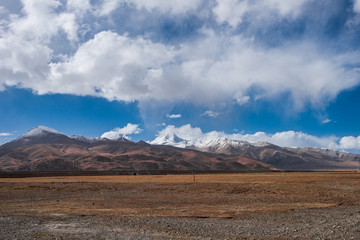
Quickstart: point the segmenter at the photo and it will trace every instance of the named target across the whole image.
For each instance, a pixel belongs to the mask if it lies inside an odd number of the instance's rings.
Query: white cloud
[[[102,5],[101,5],[99,10],[97,11],[98,15],[102,16],[107,15],[108,15],[112,12],[119,7],[123,0],[122,1],[118,0],[102,0]]]
[[[0,56],[2,56],[0,60],[0,85],[11,85],[9,86],[17,85],[21,87],[28,87],[35,88],[34,85],[43,84],[49,69],[48,63],[51,58],[51,49],[39,43],[26,41],[19,37],[15,36],[11,36],[6,38],[0,38]]]
[[[170,62],[173,54],[172,48],[146,40],[140,37],[133,39],[107,31],[96,34],[95,37],[84,44],[78,49],[74,56],[63,62],[51,64],[52,75],[50,78],[49,85],[40,84],[33,87],[40,93],[57,92],[84,95],[91,95],[100,96],[112,100],[122,100],[129,101],[155,97],[153,96],[157,94],[163,97],[164,88],[170,84],[158,85],[158,75],[162,75],[161,65]]]
[[[226,22],[230,25],[234,27],[241,23],[244,15],[249,9],[249,5],[248,1],[228,0],[217,0],[217,5],[213,10],[216,16],[219,23],[223,23]]]
[[[78,14],[83,14],[88,11],[91,10],[91,5],[89,0],[67,0],[67,7],[70,11],[74,11],[75,12]]]
[[[145,0],[147,1],[139,0],[102,0],[96,7],[92,7],[88,0],[71,0],[69,6],[73,9],[83,12],[91,9],[93,14],[97,16],[106,16],[110,14],[120,7],[132,6],[140,10],[144,9],[149,12],[157,11],[163,14],[169,13],[172,14],[183,14],[191,10],[197,9],[204,0],[170,0],[172,1],[164,0]]]
[[[323,120],[322,123],[324,124],[332,122],[332,120],[327,118]]]
[[[13,135],[12,133],[0,133],[0,137],[5,137]]]
[[[356,137],[350,136],[345,136],[347,137],[342,137],[340,141],[339,142],[339,148],[344,149],[360,149],[360,136]]]
[[[176,119],[176,118],[180,118],[183,116],[180,114],[167,114],[167,118]]]
[[[56,0],[22,0],[24,16],[18,15],[19,16],[14,16],[10,25],[10,31],[14,34],[25,40],[38,41],[36,42],[48,43],[54,35],[58,34],[60,30],[64,31],[70,41],[77,41],[77,32],[78,28],[75,17],[72,13],[56,13],[56,9],[60,7],[61,5],[60,1]]]
[[[37,94],[58,93],[103,97],[109,100],[138,101],[156,100],[161,101],[185,101],[201,104],[223,103],[234,99],[239,105],[258,99],[271,99],[282,94],[289,94],[292,98],[295,109],[300,110],[309,103],[316,107],[321,107],[337,96],[339,92],[359,84],[360,75],[358,70],[349,68],[359,63],[358,52],[340,54],[321,50],[319,45],[310,40],[299,43],[294,42],[270,48],[261,47],[250,38],[203,28],[199,33],[200,37],[176,46],[153,41],[146,37],[103,31],[94,34],[93,38],[82,43],[78,42],[79,28],[78,22],[84,13],[94,14],[94,30],[110,27],[98,23],[95,7],[91,5],[89,0],[69,0],[65,7],[60,0],[24,0],[23,13],[12,17],[9,25],[0,30],[4,33],[0,41],[0,91],[7,85],[33,89]],[[273,8],[282,16],[296,16],[304,4],[310,0],[291,1],[269,0],[259,0],[256,5],[250,1],[223,0],[218,2],[214,10],[221,22],[230,22],[234,26],[242,19],[241,10],[237,11],[237,7],[245,8],[244,14],[259,10],[263,4],[262,12]],[[147,1],[127,0],[126,4],[132,4],[149,11],[158,10],[162,12],[183,13],[200,6],[203,1],[169,1],[151,0]],[[52,39],[58,37],[62,31],[73,44],[75,50],[57,61],[52,60],[54,56],[54,49],[50,43]],[[101,14],[108,14],[117,9],[122,1],[101,1],[99,5]],[[241,18],[231,12],[235,8]],[[254,88],[258,89],[256,93],[251,92]],[[230,17],[237,18],[231,21]]]
[[[116,128],[110,131],[106,132],[101,135],[101,138],[116,139],[120,137],[121,136],[129,139],[131,138],[127,135],[138,134],[142,132],[142,130],[143,129],[139,128],[139,124],[134,124],[128,123],[125,127],[121,128]]]
[[[344,69],[344,65],[357,62],[356,54],[337,56],[330,53],[320,51],[311,42],[270,49],[259,48],[249,40],[236,36],[231,37],[219,35],[209,30],[204,30],[204,37],[190,44],[185,44],[175,50],[173,46],[154,42],[140,37],[133,38],[108,31],[100,32],[79,47],[74,55],[56,63],[51,63],[51,49],[44,45],[14,36],[0,39],[0,52],[3,57],[0,61],[0,72],[3,72],[0,83],[4,84],[10,80],[19,86],[34,89],[38,94],[57,93],[99,96],[110,100],[139,101],[151,99],[175,101],[182,100],[204,104],[228,101],[234,99],[240,104],[247,103],[252,98],[269,98],[284,93],[290,93],[296,109],[301,109],[307,102],[319,107],[336,97],[338,93],[359,83],[359,72],[351,69]],[[255,86],[260,90],[255,96],[249,96],[248,91]]]
[[[210,117],[215,118],[219,115],[219,113],[209,110],[206,111],[200,115],[202,116],[206,116]]]
[[[248,16],[252,18],[252,20],[261,20],[260,22],[264,23],[264,19],[268,21],[273,19],[274,17],[273,13],[277,14],[281,17],[288,17],[293,18],[298,16],[302,11],[302,6],[306,3],[313,0],[298,0],[294,1],[274,0],[261,0],[257,1],[249,0],[216,0],[217,5],[213,8],[213,12],[216,16],[216,20],[220,23],[226,23],[233,27],[235,27],[243,22],[244,18]]]
[[[305,3],[313,1],[314,0],[301,0],[293,1],[275,0],[264,0],[262,1],[265,6],[271,9],[276,9],[282,16],[291,15],[296,17],[301,11],[302,9],[301,10],[302,7]]]
[[[78,41],[78,28],[79,28],[76,22],[76,17],[74,14],[68,13],[62,13],[64,14],[60,14],[57,19],[57,22],[60,28],[67,34],[67,38],[71,41],[74,42]]]
[[[276,133],[272,135],[267,135],[263,137],[270,140],[268,141],[281,146],[296,147],[313,147],[332,148],[332,149],[337,147],[336,142],[338,138],[334,136],[322,137],[313,136],[305,133],[299,132],[289,131],[285,131],[287,132],[282,132]]]
[[[240,96],[238,97],[236,96],[234,97],[238,104],[241,105],[248,103],[250,99],[250,96],[244,96],[240,94]]]
[[[247,141],[252,143],[266,141],[284,147],[318,147],[336,149],[340,148],[337,142],[340,139],[334,136],[319,137],[300,132],[290,131],[279,132],[272,134],[261,132],[257,132],[253,134],[243,134],[239,133],[227,134],[223,132],[214,131],[206,133],[203,133],[201,129],[197,127],[193,128],[190,124],[188,124],[177,128],[176,126],[170,125],[160,131],[155,139],[150,143],[157,144],[169,143],[173,145],[180,144],[174,140],[176,137],[187,142],[187,144],[201,147],[210,141],[217,138],[225,138],[233,140]],[[341,148],[346,148],[344,144]]]
[[[326,103],[341,91],[359,83],[359,72],[344,69],[345,62],[355,61],[352,55],[335,56],[328,52],[320,51],[318,47],[312,43],[308,42],[268,49],[258,47],[250,40],[235,36],[231,37],[220,36],[211,31],[204,31],[207,37],[184,47],[180,52],[185,60],[181,65],[185,78],[182,82],[186,82],[184,96],[195,101],[211,102],[222,101],[224,97],[236,99],[240,105],[250,101],[249,90],[254,86],[261,91],[254,98],[272,97],[284,93],[291,93],[296,109],[301,109],[305,103],[309,102],[316,106]]]
[[[354,4],[353,2],[354,6],[354,12],[359,13],[360,13],[360,0],[354,0]]]
[[[139,9],[143,8],[149,11],[157,10],[163,13],[169,12],[171,13],[178,14],[187,12],[187,11],[196,9],[201,4],[202,0],[170,0],[172,1],[166,0],[145,0],[147,1],[139,0],[123,0],[130,4],[134,4]]]

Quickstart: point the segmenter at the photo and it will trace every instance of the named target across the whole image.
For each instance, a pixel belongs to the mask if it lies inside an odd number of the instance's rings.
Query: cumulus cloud
[[[320,51],[311,43],[268,49],[258,48],[253,43],[238,36],[222,37],[209,30],[205,31],[206,37],[194,43],[186,44],[175,50],[173,46],[155,42],[141,37],[132,38],[109,31],[100,32],[91,39],[80,46],[74,55],[55,63],[47,64],[51,58],[51,49],[44,45],[28,42],[14,36],[0,40],[0,48],[3,58],[0,64],[0,68],[4,73],[0,81],[4,84],[6,80],[16,80],[19,86],[34,89],[38,94],[61,93],[98,96],[113,100],[133,101],[154,99],[159,100],[184,100],[197,103],[212,103],[234,99],[240,104],[247,103],[252,99],[276,96],[285,93],[290,93],[296,109],[301,109],[306,102],[318,106],[331,100],[340,92],[359,83],[359,72],[343,67],[353,61],[353,56],[346,55],[339,57]],[[255,87],[259,90],[256,95],[249,95],[249,91]]]
[[[104,31],[95,35],[94,38],[83,44],[72,57],[63,62],[51,64],[51,74],[49,84],[45,86],[42,82],[37,86],[33,86],[40,94],[51,92],[69,93],[73,94],[101,96],[110,100],[122,100],[127,101],[138,100],[151,97],[158,93],[162,96],[163,94],[159,92],[161,88],[157,84],[158,75],[162,73],[161,65],[171,61],[173,53],[172,47],[168,47],[139,37],[133,39],[126,36],[122,36],[110,31]]]
[[[333,98],[342,90],[359,83],[358,72],[344,69],[343,64],[354,60],[351,56],[345,55],[341,57],[328,58],[332,53],[320,51],[318,47],[310,42],[267,49],[256,46],[252,41],[238,36],[222,37],[211,31],[205,31],[207,37],[200,42],[196,42],[190,45],[185,45],[180,53],[188,60],[183,62],[181,66],[188,82],[192,87],[188,89],[188,98],[196,100],[199,98],[208,101],[222,100],[227,97],[237,100],[239,104],[243,104],[251,100],[251,97],[256,98],[270,97],[284,93],[290,93],[294,101],[295,108],[301,109],[304,103],[311,103],[317,106]],[[248,96],[254,86],[258,89],[257,95]]]
[[[167,118],[176,119],[176,118],[180,118],[183,116],[180,114],[167,114]]]
[[[283,93],[291,93],[296,109],[301,109],[304,104],[309,102],[315,105],[319,105],[332,99],[341,91],[356,85],[359,81],[359,73],[351,70],[345,70],[343,66],[354,59],[346,55],[340,59],[325,52],[319,52],[312,43],[277,48],[268,50],[256,47],[252,42],[236,36],[224,38],[217,35],[212,31],[205,31],[205,38],[191,44],[184,44],[181,48],[176,50],[170,46],[139,37],[133,38],[107,31],[96,34],[94,38],[83,44],[74,55],[65,61],[51,64],[51,73],[45,81],[28,84],[24,81],[23,85],[33,88],[41,94],[50,92],[100,96],[112,100],[122,100],[126,101],[151,99],[164,100],[184,100],[201,103],[205,103],[235,99],[240,105],[251,101],[248,91],[256,85],[259,90],[258,95],[252,98],[269,97]]]
[[[347,137],[342,137],[340,141],[339,142],[339,148],[344,149],[360,149],[360,136],[356,137],[350,136],[345,136]]]
[[[77,36],[78,26],[75,20],[75,15],[71,13],[57,13],[56,11],[61,5],[60,1],[56,0],[22,0],[23,6],[22,12],[23,10],[24,15],[21,14],[13,16],[12,21],[9,26],[11,32],[23,39],[46,43],[50,41],[53,36],[58,34],[60,30],[64,31],[70,41],[77,41]]]
[[[139,126],[139,124],[134,124],[128,123],[125,127],[121,128],[116,128],[110,131],[106,132],[101,135],[101,138],[116,139],[120,137],[124,137],[128,139],[130,139],[131,138],[127,135],[138,134],[142,132],[142,130]]]
[[[269,9],[281,16],[296,17],[302,10],[302,6],[311,0],[290,1],[270,0],[249,1],[223,0],[214,5],[205,5],[202,0],[190,1],[167,1],[159,0],[139,1],[135,0],[113,1],[104,0],[94,5],[88,0],[70,0],[65,4],[58,0],[23,0],[23,12],[13,16],[5,27],[1,27],[0,50],[0,91],[7,86],[14,86],[33,89],[37,94],[59,93],[102,97],[109,100],[130,101],[146,101],[150,100],[169,101],[186,101],[199,104],[221,103],[233,100],[239,104],[244,104],[260,98],[269,99],[284,94],[290,96],[296,110],[300,110],[309,103],[316,107],[321,107],[336,97],[341,91],[358,85],[360,80],[359,70],[349,67],[359,64],[358,52],[347,52],[343,54],[322,49],[319,44],[311,40],[282,44],[272,47],[262,46],[241,34],[204,27],[197,32],[198,37],[177,45],[170,42],[161,42],[157,36],[158,32],[142,35],[134,35],[107,30],[114,25],[98,21],[99,15],[107,15],[117,10],[122,3],[146,10],[149,15],[155,10],[163,14],[184,14],[203,5],[213,12],[219,23],[228,23],[233,26],[238,25],[248,13],[252,19],[257,11],[263,14]],[[56,44],[52,41],[64,35],[74,48],[59,58],[54,53]],[[92,19],[94,23],[89,32],[94,35],[83,39],[79,38],[82,18]]]
[[[14,85],[25,86],[30,86],[38,81],[38,84],[43,84],[45,79],[44,79],[48,71],[48,63],[51,58],[51,49],[41,44],[34,42],[29,42],[17,36],[10,36],[6,38],[0,38],[0,55],[2,56],[0,60],[0,71],[1,75],[0,80],[0,84],[13,86]]]
[[[289,131],[279,132],[272,134],[261,132],[257,132],[253,134],[245,134],[237,133],[229,134],[219,131],[213,131],[205,133],[198,127],[193,127],[189,124],[177,127],[170,125],[160,131],[157,136],[151,143],[155,144],[172,143],[176,144],[174,137],[175,136],[179,139],[186,141],[188,145],[203,146],[213,139],[220,138],[224,138],[232,140],[247,141],[251,143],[261,142],[263,141],[285,147],[317,147],[335,149],[347,149],[352,148],[356,145],[345,145],[345,142],[348,143],[354,144],[354,139],[342,138],[339,147],[338,142],[339,138],[335,136],[318,137],[301,132]],[[357,144],[359,144],[360,136],[357,140]],[[360,149],[360,145],[356,147]]]

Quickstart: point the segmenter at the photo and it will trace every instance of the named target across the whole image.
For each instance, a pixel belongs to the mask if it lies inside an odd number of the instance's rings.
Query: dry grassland
[[[196,175],[196,180],[194,184],[192,175],[124,176],[89,176],[67,177],[20,178],[0,179],[0,212],[1,216],[16,215],[41,216],[114,216],[179,217],[202,218],[238,218],[245,215],[258,214],[267,214],[305,209],[328,208],[338,206],[360,206],[360,173],[245,173],[243,174],[222,174]]]

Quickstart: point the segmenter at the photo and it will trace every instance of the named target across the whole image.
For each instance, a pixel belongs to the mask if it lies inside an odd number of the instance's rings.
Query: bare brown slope
[[[1,171],[72,171],[76,170],[87,171],[120,171],[143,170],[208,170],[231,171],[268,170],[273,168],[268,164],[257,161],[249,158],[238,156],[230,156],[218,154],[205,153],[193,150],[182,149],[166,146],[155,146],[142,143],[110,141],[112,142],[89,144],[39,144],[3,149],[0,150],[0,167]]]

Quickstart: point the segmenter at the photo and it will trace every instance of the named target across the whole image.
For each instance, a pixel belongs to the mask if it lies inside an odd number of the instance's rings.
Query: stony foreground
[[[192,175],[154,176],[77,177],[36,178],[16,179],[0,179],[0,239],[360,239],[360,174],[356,173],[259,173],[255,174],[198,175],[194,184]]]

